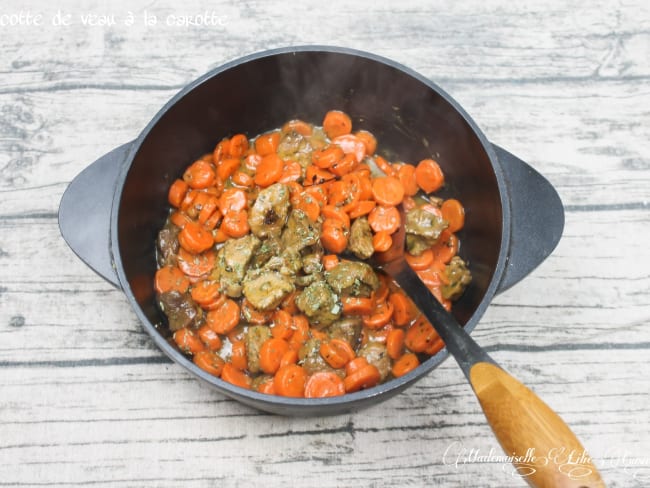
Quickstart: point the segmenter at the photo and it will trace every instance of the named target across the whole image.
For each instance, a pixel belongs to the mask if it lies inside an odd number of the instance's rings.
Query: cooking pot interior
[[[250,136],[279,127],[287,120],[297,118],[319,124],[327,111],[333,109],[343,110],[352,117],[354,130],[365,129],[377,136],[379,152],[391,161],[399,160],[416,164],[421,159],[432,157],[438,161],[445,173],[447,184],[441,195],[457,197],[464,205],[466,210],[465,228],[459,234],[461,241],[460,255],[469,261],[474,281],[453,310],[460,323],[466,323],[478,307],[493,276],[502,243],[502,211],[497,180],[485,149],[470,125],[444,96],[417,78],[389,64],[357,55],[323,51],[277,53],[236,64],[203,80],[165,109],[136,142],[139,146],[125,180],[118,212],[119,253],[130,288],[144,313],[152,324],[162,323],[162,317],[154,303],[153,278],[155,271],[155,238],[167,215],[167,192],[171,182],[182,175],[184,168],[204,153],[211,152],[219,139],[243,132]]]

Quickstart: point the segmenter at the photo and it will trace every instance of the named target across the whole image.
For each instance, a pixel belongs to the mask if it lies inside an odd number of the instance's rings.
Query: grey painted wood
[[[610,487],[641,487],[650,484],[649,350],[650,331],[650,7],[644,1],[512,2],[508,1],[424,2],[290,2],[154,2],[144,8],[123,0],[112,2],[70,0],[61,5],[34,1],[29,8],[3,4],[0,14],[41,13],[44,26],[0,26],[0,486],[296,486],[525,486],[502,462],[455,462],[459,447],[502,454],[460,372],[450,361],[397,398],[359,413],[320,419],[279,418],[257,412],[216,394],[164,358],[145,334],[123,296],[85,267],[59,237],[56,218],[57,204],[68,182],[92,161],[119,144],[132,140],[166,100],[186,83],[223,62],[259,50],[293,44],[332,44],[364,49],[395,59],[436,81],[463,105],[491,139],[530,163],[556,185],[566,206],[566,229],[558,249],[529,278],[497,298],[473,334],[497,360],[537,392],[570,423],[600,467]],[[220,25],[201,27],[166,26],[166,16],[196,15],[208,10],[222,16]],[[118,26],[83,26],[81,14],[114,14]],[[71,16],[71,26],[50,25],[58,9]],[[158,26],[143,26],[144,11],[158,17]],[[136,18],[133,26],[123,24],[130,9]]]

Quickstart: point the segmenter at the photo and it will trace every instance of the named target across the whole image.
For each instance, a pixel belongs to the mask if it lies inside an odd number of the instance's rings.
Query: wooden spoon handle
[[[542,488],[601,488],[605,485],[593,463],[578,439],[560,417],[529,389],[499,367],[485,362],[479,362],[470,367],[470,381],[489,423],[507,456],[513,456],[513,463],[530,486]]]

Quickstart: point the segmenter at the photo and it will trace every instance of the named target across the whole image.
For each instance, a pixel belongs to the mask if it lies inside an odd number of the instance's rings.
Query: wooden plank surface
[[[316,420],[269,416],[238,404],[200,384],[156,350],[123,296],[80,262],[59,235],[56,212],[67,183],[94,159],[136,136],[158,109],[186,83],[228,60],[264,49],[297,44],[328,44],[364,49],[396,60],[436,81],[462,104],[492,140],[529,162],[556,186],[567,208],[564,238],[550,258],[521,283],[496,298],[473,335],[495,358],[538,393],[572,426],[598,464],[609,487],[650,486],[650,328],[650,7],[643,1],[512,2],[504,1],[427,2],[330,1],[325,4],[274,1],[141,3],[68,0],[59,4],[39,1],[23,7],[5,1],[0,10],[0,486],[38,486],[308,486],[526,486],[505,463],[468,458],[471,449],[502,455],[461,373],[450,360],[400,396],[361,412]],[[211,26],[168,26],[168,19],[207,13],[218,17]],[[83,25],[88,14],[113,15],[116,26]],[[43,25],[2,25],[29,15],[41,15]],[[52,19],[70,15],[68,26],[52,25]],[[144,14],[157,17],[157,25],[144,26]],[[130,10],[134,16],[134,25],[124,25]]]

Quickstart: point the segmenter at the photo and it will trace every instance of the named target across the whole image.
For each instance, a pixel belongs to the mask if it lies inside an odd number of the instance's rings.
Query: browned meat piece
[[[248,364],[248,370],[252,373],[258,373],[260,370],[260,351],[264,342],[272,336],[269,326],[263,325],[258,325],[254,326],[250,326],[247,330],[244,339],[246,347],[247,360]]]
[[[367,360],[369,364],[376,366],[380,373],[381,377],[381,381],[384,381],[391,371],[391,361],[389,356],[388,356],[385,344],[378,342],[369,342],[361,347],[358,352],[358,356],[363,357]]]
[[[373,244],[373,238],[371,228],[366,217],[359,217],[351,224],[350,235],[348,245],[348,249],[356,256],[360,259],[367,259],[371,257],[374,251]]]
[[[252,233],[259,238],[265,238],[271,236],[279,236],[286,221],[290,205],[289,200],[289,190],[287,186],[279,182],[260,191],[250,211],[248,222]]]
[[[380,285],[379,280],[372,267],[365,263],[353,261],[342,261],[335,267],[326,273],[327,283],[340,295],[349,295],[354,296],[369,297],[373,291],[376,291]]]
[[[338,297],[326,282],[322,281],[316,281],[303,290],[296,298],[296,304],[301,311],[305,314],[313,325],[318,325],[325,326],[330,324],[340,317],[341,313],[341,305]]]
[[[174,332],[185,327],[195,326],[201,321],[203,314],[202,309],[194,302],[189,293],[182,294],[177,291],[171,291],[161,294],[158,299],[160,308],[167,317],[170,330]]]
[[[443,297],[450,300],[457,300],[463,293],[466,287],[470,284],[472,279],[471,274],[464,261],[458,256],[454,256],[445,268],[445,273],[448,280],[448,284],[442,286],[441,291]]]

